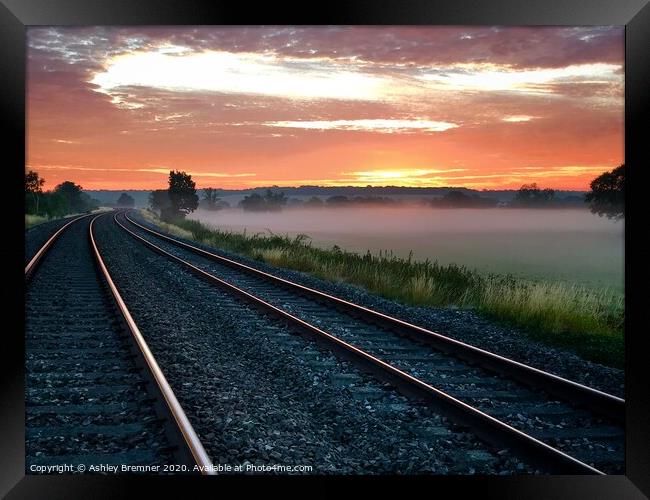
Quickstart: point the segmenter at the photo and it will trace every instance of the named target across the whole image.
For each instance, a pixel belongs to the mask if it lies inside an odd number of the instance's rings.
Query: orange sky
[[[480,189],[516,188],[533,181],[544,187],[585,190],[593,177],[624,162],[623,107],[623,29],[618,27],[545,28],[438,27],[279,27],[35,28],[28,28],[27,165],[46,179],[46,190],[65,180],[73,180],[87,189],[144,189],[165,187],[169,168],[190,172],[199,187],[241,188],[258,186],[345,185],[465,186]]]

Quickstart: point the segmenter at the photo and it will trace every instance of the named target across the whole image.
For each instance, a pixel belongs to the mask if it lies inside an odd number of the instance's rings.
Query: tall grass
[[[407,258],[396,257],[391,251],[363,255],[343,250],[336,246],[326,249],[313,247],[308,237],[303,234],[292,238],[271,233],[249,235],[212,229],[194,220],[182,220],[173,225],[161,222],[149,212],[143,212],[146,218],[171,234],[244,255],[276,266],[309,273],[327,280],[344,282],[360,286],[383,297],[410,305],[465,308],[523,328],[527,333],[544,342],[571,348],[591,360],[615,366],[623,366],[624,345],[623,336],[624,309],[623,296],[610,290],[595,291],[586,287],[557,282],[530,281],[506,275],[484,274],[453,264],[442,266],[436,262],[412,260],[412,254]]]
[[[25,214],[25,228],[29,228],[38,224],[45,222],[49,220],[48,217],[31,214]]]

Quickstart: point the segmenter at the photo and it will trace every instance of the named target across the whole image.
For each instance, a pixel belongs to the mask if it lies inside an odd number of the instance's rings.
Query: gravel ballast
[[[311,470],[288,470],[268,469],[262,472],[326,474],[426,473],[443,474],[462,473],[507,474],[533,471],[505,450],[493,450],[444,418],[412,402],[311,342],[294,335],[282,325],[194,276],[138,243],[116,226],[111,216],[104,216],[96,222],[96,237],[110,272],[155,356],[214,462],[243,468],[232,472],[261,472],[252,466],[311,466]]]
[[[25,265],[29,262],[46,241],[59,229],[69,221],[77,217],[77,215],[69,217],[43,222],[25,230]]]
[[[51,246],[26,288],[25,301],[25,464],[27,473],[49,473],[47,466],[71,465],[65,472],[94,472],[91,468],[102,464],[125,465],[157,465],[161,467],[175,460],[146,385],[146,380],[140,371],[133,354],[130,334],[123,328],[111,299],[97,272],[88,237],[89,217],[71,224]]]
[[[568,350],[544,344],[532,339],[521,329],[489,320],[470,310],[409,306],[381,298],[358,287],[346,283],[326,281],[304,273],[275,267],[256,260],[199,243],[173,236],[180,240],[278,276],[398,318],[439,333],[529,365],[620,397],[624,397],[624,371],[589,361]],[[160,228],[143,219],[139,213],[132,212],[130,216],[139,223],[147,227],[163,232]]]

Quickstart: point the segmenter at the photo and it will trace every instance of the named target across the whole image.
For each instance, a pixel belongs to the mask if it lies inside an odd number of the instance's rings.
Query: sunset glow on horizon
[[[586,190],[593,177],[624,163],[624,32],[622,27],[144,27],[28,28],[27,123],[27,167],[46,179],[46,190],[70,179],[88,189],[158,189],[166,186],[169,169],[184,170],[192,175],[199,187],[235,189],[276,185],[464,187],[479,189],[515,189],[530,182],[557,189]]]

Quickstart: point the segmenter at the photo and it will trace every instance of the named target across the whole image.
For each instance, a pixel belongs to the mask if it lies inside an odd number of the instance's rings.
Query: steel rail
[[[120,222],[115,213],[114,221],[129,235],[155,252],[188,268],[190,272],[246,300],[262,310],[285,320],[301,332],[333,349],[337,353],[358,363],[382,380],[389,382],[404,394],[425,401],[443,413],[473,430],[475,434],[487,442],[500,447],[505,445],[537,465],[552,473],[563,474],[587,474],[604,475],[601,471],[487,414],[374,356],[299,318],[234,285],[211,274],[161,248],[132,231]]]
[[[296,291],[322,302],[327,303],[355,315],[419,342],[429,345],[437,350],[454,355],[463,360],[472,362],[501,375],[506,375],[530,387],[542,390],[574,405],[582,405],[591,411],[607,417],[621,423],[625,422],[625,400],[621,398],[505,357],[465,343],[377,311],[359,305],[320,291],[301,285],[183,242],[146,227],[131,219],[125,211],[124,216],[130,223],[146,231],[175,245],[220,263]]]
[[[112,279],[101,255],[93,234],[93,225],[96,219],[104,214],[100,214],[92,220],[89,227],[90,240],[96,260],[122,315],[143,358],[164,399],[168,409],[175,421],[191,454],[199,468],[201,473],[205,475],[214,475],[215,471],[212,463],[200,440],[153,355]]]
[[[67,228],[73,223],[81,219],[96,214],[91,214],[82,215],[71,220],[64,225],[55,232],[43,245],[37,252],[25,267],[25,279],[29,280],[32,276],[42,258],[51,246],[63,232]]]

